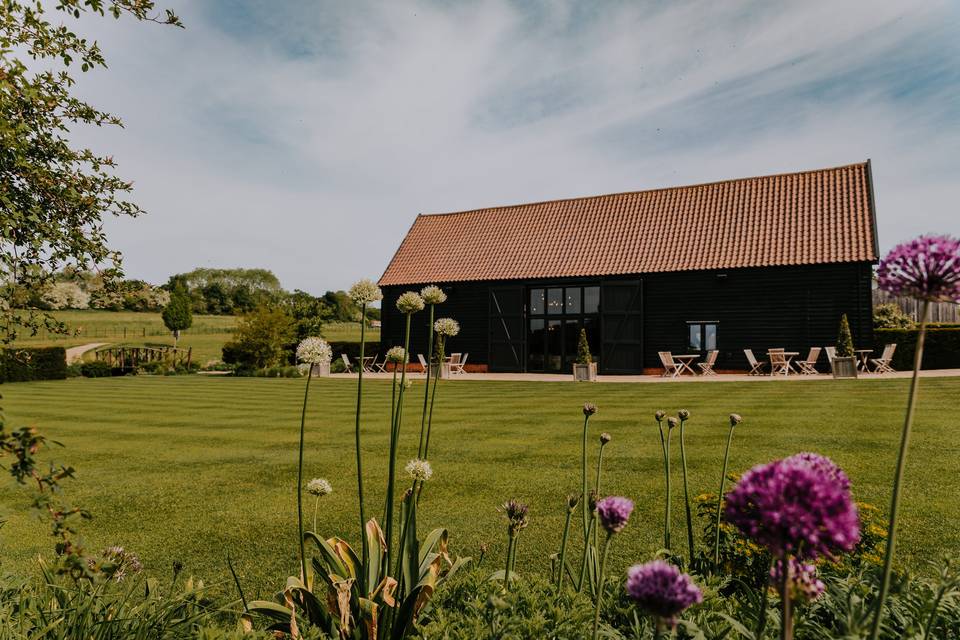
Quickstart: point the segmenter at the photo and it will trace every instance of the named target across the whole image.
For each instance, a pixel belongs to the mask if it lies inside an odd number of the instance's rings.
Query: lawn
[[[173,344],[173,338],[165,327],[160,312],[141,312],[89,310],[52,311],[53,316],[66,324],[69,330],[67,334],[52,334],[43,329],[37,336],[24,336],[18,340],[17,345],[40,346],[74,346],[97,342],[134,345]],[[238,318],[234,316],[210,315],[193,315],[193,327],[181,333],[179,346],[193,349],[193,360],[201,364],[221,358],[223,344],[231,338]],[[333,341],[355,341],[360,339],[359,323],[336,323],[328,323],[323,330],[324,338]],[[379,339],[379,329],[367,329],[366,336],[368,340],[375,341]]]
[[[496,506],[512,496],[531,503],[531,523],[521,538],[519,567],[545,569],[559,542],[563,518],[563,496],[579,487],[580,404],[587,399],[600,407],[592,422],[591,447],[602,430],[614,436],[607,450],[603,492],[634,497],[638,508],[629,528],[617,540],[609,561],[616,571],[658,549],[661,534],[662,484],[659,438],[651,415],[658,409],[689,408],[688,454],[694,492],[715,491],[729,411],[742,413],[730,461],[733,470],[806,449],[832,456],[851,475],[857,499],[886,507],[908,380],[766,381],[750,383],[672,384],[583,384],[543,382],[457,381],[443,383],[438,395],[431,458],[435,472],[422,499],[421,528],[448,525],[456,553],[475,556],[480,543],[490,543],[490,560],[499,564],[505,545],[505,527]],[[294,488],[297,432],[304,380],[142,376],[4,385],[3,402],[10,425],[36,424],[66,447],[55,451],[56,458],[76,466],[79,476],[69,484],[69,498],[90,509],[96,518],[83,528],[92,547],[121,544],[139,553],[150,570],[164,574],[175,559],[184,562],[189,572],[226,585],[226,553],[231,553],[249,595],[267,595],[295,570],[296,526]],[[923,559],[960,552],[960,487],[956,409],[960,378],[923,380],[907,477],[902,523],[902,559],[919,568]],[[346,378],[315,381],[308,416],[306,475],[329,477],[335,490],[321,505],[320,531],[354,538],[356,511],[352,434],[356,383]],[[385,381],[367,381],[364,402],[364,445],[369,511],[379,513],[384,491],[389,387]],[[27,514],[27,494],[3,485],[0,507],[9,520],[1,531],[5,570],[23,570],[36,554],[49,551],[51,542],[43,526]],[[403,463],[415,453],[422,386],[416,382],[408,396],[400,458]],[[674,533],[682,544],[682,492],[676,491]]]

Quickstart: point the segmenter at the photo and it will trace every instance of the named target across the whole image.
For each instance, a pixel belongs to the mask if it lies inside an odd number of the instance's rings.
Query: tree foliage
[[[154,0],[58,0],[56,4],[5,0],[0,11],[0,289],[0,334],[7,343],[15,339],[18,325],[27,327],[34,332],[44,324],[55,331],[63,327],[29,304],[29,296],[51,282],[56,272],[66,265],[100,268],[107,275],[119,273],[119,254],[108,247],[103,228],[103,216],[137,216],[143,211],[127,199],[133,183],[116,176],[114,158],[71,144],[71,130],[77,126],[123,126],[119,118],[74,96],[74,73],[78,67],[83,72],[108,66],[97,43],[73,32],[62,20],[89,14],[132,17],[137,20],[182,26],[176,15],[169,11],[157,16]]]
[[[899,329],[912,328],[915,324],[913,320],[901,310],[899,306],[893,303],[882,303],[875,306],[873,316],[874,328],[879,329]]]
[[[854,345],[847,315],[843,314],[841,318],[836,348],[836,353],[838,357],[854,357]]]
[[[164,308],[162,312],[162,318],[166,327],[178,338],[181,331],[189,329],[192,324],[192,313],[190,307],[190,302],[185,290],[178,289],[171,292],[170,301]]]
[[[240,320],[232,339],[223,346],[223,362],[251,369],[259,369],[284,364],[291,353],[290,347],[296,341],[296,328],[294,318],[284,309],[261,306]]]

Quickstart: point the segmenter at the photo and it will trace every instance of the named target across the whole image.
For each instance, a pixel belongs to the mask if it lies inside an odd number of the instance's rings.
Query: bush
[[[81,375],[88,378],[109,377],[113,375],[113,368],[107,362],[99,361],[83,362],[80,367]]]
[[[45,348],[10,348],[0,351],[0,382],[19,382],[39,380],[58,380],[67,378],[67,370],[65,349],[61,347],[47,347]]]
[[[914,321],[902,311],[900,307],[893,303],[882,303],[874,307],[873,321],[875,329],[895,329],[910,328],[915,326]]]
[[[960,328],[934,326],[927,329],[922,367],[924,369],[960,368]],[[912,370],[918,329],[876,329],[874,333],[874,348],[879,354],[886,343],[896,343],[897,347],[894,356],[892,365],[895,370]]]
[[[836,347],[836,353],[837,357],[846,358],[852,357],[855,355],[853,342],[848,320],[847,315],[843,314],[841,317]]]
[[[296,338],[294,319],[285,310],[262,307],[243,317],[239,323],[233,338],[222,347],[223,362],[237,365],[241,368],[258,369],[289,364],[292,357],[294,342]]]

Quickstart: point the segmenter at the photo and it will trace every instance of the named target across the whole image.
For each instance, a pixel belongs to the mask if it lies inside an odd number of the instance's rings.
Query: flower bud
[[[742,422],[742,417],[738,414],[732,412],[729,416],[730,424],[731,426],[735,426]]]
[[[685,409],[682,409],[678,411],[678,416],[680,420],[681,421],[685,421],[689,419],[690,415],[689,411]]]
[[[583,414],[586,416],[591,416],[597,412],[597,405],[588,402],[583,404]]]
[[[678,424],[678,419],[672,416],[667,419],[667,423],[669,428],[673,428],[677,426]]]
[[[657,410],[655,414],[655,418],[658,423],[663,421],[663,420],[666,416],[666,412],[661,410]]]
[[[600,442],[601,446],[603,446],[610,442],[612,439],[612,435],[606,432],[604,432],[600,434]]]

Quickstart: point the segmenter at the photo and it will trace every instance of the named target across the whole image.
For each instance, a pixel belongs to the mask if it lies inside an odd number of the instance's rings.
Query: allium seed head
[[[597,406],[592,403],[588,402],[583,404],[583,414],[586,416],[591,416],[597,412]]]
[[[329,344],[321,338],[317,337],[308,337],[299,343],[296,350],[296,356],[299,361],[310,365],[321,364],[329,364],[332,358],[332,350]]]
[[[407,356],[403,347],[395,346],[388,350],[385,357],[387,361],[396,364],[404,364],[407,360]]]
[[[598,502],[596,508],[599,520],[604,529],[610,534],[618,533],[623,530],[627,523],[634,507],[634,503],[630,500],[624,497],[613,496],[602,499]]]
[[[641,609],[663,621],[671,628],[676,626],[678,616],[691,605],[703,602],[703,595],[689,575],[680,572],[676,567],[661,560],[655,560],[648,563],[631,567],[628,571],[626,590],[630,598],[634,600]]]
[[[332,491],[332,487],[329,481],[323,478],[312,478],[307,484],[306,488],[308,493],[314,496],[319,497],[329,495]]]
[[[413,291],[409,291],[400,295],[396,303],[396,307],[401,313],[408,314],[412,314],[423,310],[424,306],[424,302],[420,295]]]
[[[361,279],[350,288],[348,295],[355,304],[359,305],[363,305],[378,301],[382,299],[382,292],[378,286],[370,279]]]
[[[601,433],[599,438],[601,446],[608,444],[612,439],[612,435],[606,432]]]
[[[420,291],[420,295],[425,303],[433,305],[440,304],[446,301],[447,297],[443,290],[434,285],[430,285],[425,287]]]
[[[405,470],[410,477],[416,481],[424,482],[430,480],[433,474],[432,468],[430,464],[427,460],[417,459],[411,459],[405,467]]]
[[[960,239],[944,236],[922,236],[911,241],[897,246],[881,261],[877,269],[877,279],[879,288],[895,296],[906,296],[924,300],[960,303]]]
[[[731,426],[736,426],[742,422],[742,417],[738,414],[732,412],[729,416],[729,419]]]
[[[459,333],[460,327],[458,322],[451,318],[440,318],[435,321],[434,326],[434,331],[441,336],[451,337],[455,336]]]
[[[528,505],[522,503],[513,498],[502,504],[500,509],[507,520],[509,528],[512,533],[517,533],[528,525]]]

